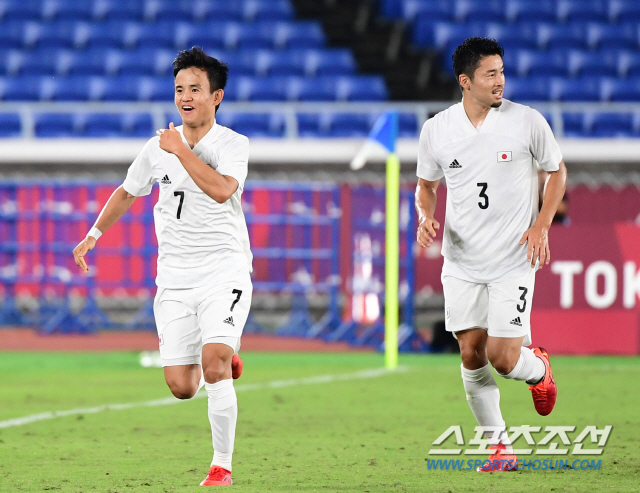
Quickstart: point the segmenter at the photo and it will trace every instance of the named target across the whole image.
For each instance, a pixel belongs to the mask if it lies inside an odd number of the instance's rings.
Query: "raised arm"
[[[440,180],[430,181],[419,178],[415,195],[415,205],[419,220],[419,225],[417,231],[417,240],[420,246],[425,247],[430,247],[436,235],[436,231],[440,229],[440,224],[434,217],[437,201],[437,190]]]
[[[106,232],[132,205],[136,197],[126,192],[121,185],[113,193],[105,205],[97,219],[92,229],[82,241],[74,248],[73,253],[75,262],[82,270],[85,274],[88,273],[89,269],[84,258],[85,254],[95,248],[97,239],[94,235],[100,235]]]

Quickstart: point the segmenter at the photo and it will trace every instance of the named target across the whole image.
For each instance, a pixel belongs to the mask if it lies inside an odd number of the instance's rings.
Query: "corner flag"
[[[398,135],[398,122],[399,116],[397,111],[389,111],[380,116],[370,132],[366,142],[351,162],[351,169],[356,170],[362,168],[376,147],[380,145],[384,147],[387,152],[386,173],[386,231],[385,254],[385,366],[389,369],[397,368],[398,361],[398,316],[399,302],[398,298],[399,282],[399,187],[400,163],[396,153],[396,143]]]

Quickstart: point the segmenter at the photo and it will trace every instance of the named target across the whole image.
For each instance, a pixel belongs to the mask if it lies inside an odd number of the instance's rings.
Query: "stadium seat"
[[[523,50],[518,52],[518,64],[517,72],[519,77],[538,76],[546,75],[549,76],[565,76],[568,72],[567,54],[565,50],[561,49],[555,49],[547,52]]]
[[[598,113],[593,115],[593,120],[591,128],[591,134],[596,137],[631,137],[634,133],[633,125],[634,121],[633,114],[629,113]]]
[[[638,45],[637,36],[638,36],[637,25],[632,23],[614,24],[598,24],[594,23],[588,25],[587,34],[588,44],[591,49],[628,49],[630,50],[637,49]]]
[[[225,44],[226,48],[253,49],[268,49],[273,48],[276,44],[276,24],[272,22],[254,22],[256,23],[229,24],[226,35]]]
[[[580,23],[573,23],[565,25],[557,24],[548,24],[544,23],[539,25],[538,30],[538,44],[541,49],[587,49],[587,31],[584,24]]]
[[[244,7],[243,2],[239,1],[219,0],[209,0],[202,2],[197,2],[193,5],[194,11],[194,17],[198,22],[225,21],[242,21],[244,14]]]
[[[575,79],[555,78],[551,81],[551,99],[559,101],[599,101],[602,97],[600,78],[594,77],[583,77]]]
[[[568,69],[571,76],[616,76],[617,74],[624,75],[620,70],[619,65],[619,58],[618,51],[614,50],[593,51],[572,50],[568,55]]]
[[[97,114],[79,115],[81,123],[79,126],[78,132],[79,136],[84,137],[104,138],[105,137],[123,137],[122,133],[121,115],[117,114]]]
[[[14,113],[0,113],[0,138],[19,137],[21,133],[21,124],[19,115]]]
[[[289,87],[288,100],[312,101],[327,101],[336,100],[336,82],[334,77],[321,77],[319,78],[299,78],[293,79]]]
[[[163,21],[152,23],[133,23],[129,25],[130,34],[131,38],[128,41],[127,45],[134,47],[172,48],[177,45],[177,38],[178,32],[183,24],[169,21]],[[188,27],[182,30],[182,32],[188,32]],[[184,39],[181,42],[186,43]]]
[[[305,73],[305,69],[307,62],[307,50],[285,50],[281,51],[268,51],[263,62],[257,62],[256,67],[259,71],[263,70],[270,75],[285,76],[303,76]]]
[[[35,132],[36,137],[44,138],[61,137],[72,137],[75,132],[74,114],[69,114],[41,113],[34,116]]]
[[[133,75],[123,75],[115,77],[102,78],[102,86],[101,99],[105,101],[135,101],[141,99],[142,81],[141,77]]]
[[[62,58],[61,65],[61,71],[70,75],[115,75],[119,68],[119,61],[116,50],[104,48],[96,48],[87,50],[77,50],[66,52]]]
[[[616,0],[610,2],[610,9],[609,14],[611,22],[629,21],[640,22],[640,3],[636,0]]]
[[[121,115],[122,121],[122,129],[124,137],[136,137],[149,138],[155,134],[155,130],[153,127],[153,121],[151,115],[147,113],[126,113]]]
[[[560,0],[558,3],[558,20],[564,23],[576,21],[587,21],[608,22],[609,13],[608,10],[608,2],[601,0]]]
[[[15,76],[19,74],[23,64],[24,56],[23,52],[21,50],[12,49],[8,50],[0,50],[0,75],[5,76]]]
[[[306,75],[311,76],[338,75],[353,75],[356,71],[356,65],[351,51],[346,49],[326,49],[322,50],[313,50],[305,52],[305,71]]]
[[[144,20],[145,16],[145,3],[141,0],[127,0],[124,2],[120,0],[96,0],[94,14],[95,18],[101,20],[128,20]]]
[[[311,138],[325,137],[329,137],[329,128],[331,121],[331,114],[327,113],[323,113],[319,114],[315,113],[298,113],[296,116],[298,128],[298,135],[301,137],[313,137]]]
[[[27,22],[24,26],[24,41],[25,47],[32,48],[40,47],[53,48],[73,48],[75,44],[76,34],[76,23],[68,21],[64,22],[45,23],[31,22]]]
[[[442,22],[438,22],[434,24],[423,16],[419,16],[416,20],[414,31],[414,42],[419,46],[431,46],[439,49],[443,49],[449,45],[458,45],[468,38],[475,36],[482,36],[484,33],[484,26],[475,23],[471,24],[455,24]]]
[[[42,4],[40,1],[28,0],[10,0],[3,3],[0,7],[0,18],[8,20],[32,20],[37,21],[42,18]]]
[[[640,76],[640,53],[633,51],[635,52],[619,52],[619,70],[618,75],[622,77],[636,77]]]
[[[19,21],[9,20],[7,21],[0,22],[0,46],[2,49],[17,48],[22,48],[24,44],[24,21]]]
[[[118,53],[119,68],[118,73],[125,75],[153,75],[156,71],[156,54],[157,50],[149,47],[145,47],[132,51],[122,51]]]
[[[279,77],[245,77],[239,77],[237,89],[237,99],[241,101],[283,101],[287,99],[287,91],[288,79]]]
[[[555,22],[557,18],[557,9],[556,2],[551,0],[506,0],[506,18],[512,23],[523,21],[538,21]]]
[[[640,101],[640,78],[632,78],[630,79],[605,79],[603,83],[603,99],[614,101]]]
[[[150,2],[149,6],[146,10],[145,15],[146,20],[159,21],[169,21],[176,22],[183,21],[190,22],[194,20],[196,12],[194,3],[190,2],[170,0],[159,0],[161,1]]]
[[[418,16],[430,22],[443,21],[453,21],[455,18],[455,2],[447,0],[403,0],[400,13],[404,20],[410,23],[415,21]]]
[[[407,113],[399,113],[399,137],[406,138],[414,138],[418,136],[420,130],[417,119],[415,114]]]
[[[294,19],[294,11],[291,3],[287,0],[244,0],[244,10],[243,15],[245,20],[250,21],[288,21]]]
[[[584,120],[584,115],[581,113],[563,113],[562,117],[563,123],[563,133],[565,137],[583,137],[589,132],[585,129]]]
[[[505,83],[504,94],[505,98],[516,102],[539,101],[546,101],[550,99],[550,95],[549,78],[532,77],[530,78],[511,78]]]
[[[379,101],[386,100],[388,96],[386,85],[382,76],[358,76],[350,77],[344,76],[337,79],[337,99],[341,100],[356,101]]]
[[[30,51],[24,51],[20,52],[20,65],[17,73],[27,75],[33,74],[40,75],[54,75],[58,73],[60,51],[51,48],[47,49]]]
[[[362,137],[366,137],[369,132],[371,124],[371,119],[369,114],[355,113],[337,113],[332,117],[329,129],[329,136],[334,137],[347,137],[351,138]]]
[[[167,75],[160,77],[145,77],[139,80],[140,88],[138,94],[138,99],[142,101],[147,101],[174,102],[175,96],[175,90],[174,79],[172,75]],[[225,92],[225,99],[227,99],[227,95]]]
[[[222,112],[218,119],[219,123],[232,129],[237,132],[250,137],[257,137],[280,138],[284,136],[284,117],[280,114],[271,114],[235,113]]]
[[[455,17],[458,22],[502,22],[506,20],[506,12],[504,0],[487,0],[483,1],[471,0],[459,0],[455,2]]]
[[[200,24],[183,23],[178,23],[175,27],[175,45],[182,49],[186,49],[192,46],[205,46],[218,49],[232,46],[233,40],[230,40],[230,26],[236,26],[236,23],[215,22]],[[165,46],[172,46],[170,31],[174,29],[171,22],[162,23],[166,35],[169,37],[170,43],[168,45],[165,40]],[[144,45],[154,45],[151,41],[157,37],[157,34],[151,34],[147,28],[148,37],[144,41]],[[143,44],[142,36],[139,43]]]
[[[77,25],[75,41],[74,43],[76,47],[85,48],[113,48],[126,47],[125,40],[125,30],[126,24],[119,22],[109,22],[107,23],[80,23]]]
[[[505,53],[515,49],[536,49],[538,41],[537,25],[532,23],[521,23],[516,26],[505,24],[492,23],[486,26],[486,36],[495,39],[505,48]]]
[[[75,20],[90,21],[94,15],[94,2],[71,0],[50,0],[43,3],[43,8],[42,15],[44,19],[49,21],[60,20]]]
[[[300,21],[285,23],[281,22],[276,25],[275,44],[276,48],[281,49],[286,48],[290,49],[315,48],[322,48],[326,43],[326,39],[321,24],[314,21]]]
[[[402,17],[403,0],[381,0],[381,4],[380,6],[382,15],[387,18],[394,19],[398,19]]]
[[[57,77],[53,78],[45,77],[41,79],[41,86],[40,99],[44,101],[86,101],[99,100],[104,90],[104,83],[102,77],[88,76],[72,76],[68,77]]]

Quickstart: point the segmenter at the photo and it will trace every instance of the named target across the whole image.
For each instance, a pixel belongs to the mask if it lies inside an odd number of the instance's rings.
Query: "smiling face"
[[[215,90],[212,94],[210,89],[210,85],[206,70],[194,67],[191,67],[180,70],[175,77],[175,104],[182,118],[183,124],[188,127],[194,128],[207,125],[211,126],[215,118],[216,107],[222,100],[224,93],[222,89]]]
[[[491,55],[482,58],[478,66],[474,72],[472,80],[467,74],[461,74],[459,78],[460,85],[464,88],[464,95],[472,98],[482,105],[488,107],[499,107],[502,102],[505,81],[503,61],[501,55]]]

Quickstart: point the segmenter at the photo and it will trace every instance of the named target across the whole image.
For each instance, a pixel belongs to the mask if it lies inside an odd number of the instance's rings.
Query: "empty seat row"
[[[619,22],[621,20],[640,20],[640,4],[635,0],[381,0],[381,9],[384,16],[401,19],[411,22],[420,16],[428,17],[435,21],[441,20],[463,22],[482,20],[514,23],[523,20],[536,20],[565,23],[575,21]]]
[[[504,94],[507,99],[524,102],[529,101],[640,101],[640,78],[623,79],[591,77],[584,77],[572,79],[544,76],[546,77],[508,78],[505,84]]]
[[[601,137],[605,138],[624,137],[640,137],[640,114],[636,113],[564,113],[562,116],[563,126],[563,130],[565,137]]]
[[[474,22],[463,24],[448,22],[436,22],[426,17],[420,17],[416,20],[413,32],[413,41],[416,45],[444,49],[451,45],[458,45],[467,38],[475,36],[490,37],[499,41],[506,49],[513,48],[547,49],[551,48],[580,49],[640,49],[640,25],[636,22],[626,22],[618,24],[584,23],[575,23],[567,25],[533,22],[525,22],[515,25]]]
[[[245,48],[280,48],[291,47],[296,48],[319,47],[325,45],[325,37],[321,25],[314,21],[279,22],[275,21],[263,21],[247,23],[215,20],[203,23],[168,21],[147,23],[114,21],[101,23],[75,22],[51,22],[47,23],[14,21],[0,22],[0,46],[4,48],[66,48],[71,49],[101,47],[123,48],[130,49],[141,46],[176,48],[187,48],[194,45],[228,49]]]
[[[174,80],[172,76],[156,77],[134,76],[105,77],[93,76],[52,77],[40,76],[0,77],[0,100],[11,101],[174,101]],[[295,77],[257,77],[241,76],[230,78],[224,94],[228,100],[251,101],[325,101],[330,100],[353,101],[378,101],[387,99],[387,90],[382,76],[329,76],[313,78]]]
[[[38,50],[0,50],[0,75],[16,76],[29,74],[52,75],[105,75],[112,76],[121,74],[166,75],[171,74],[173,70],[172,63],[177,54],[176,50],[149,48],[130,50],[106,49],[98,48],[91,50],[56,50],[52,49]],[[248,50],[228,51],[204,48],[207,53],[229,64],[231,75],[287,75],[314,76],[323,75],[354,74],[356,70],[355,60],[350,50],[344,49]]]
[[[258,19],[286,20],[294,18],[294,10],[289,0],[195,0],[191,1],[177,0],[97,0],[91,1],[61,0],[28,1],[20,0],[5,0],[0,3],[0,19],[45,20],[62,20],[71,19],[99,21],[104,20],[204,20],[211,19],[234,20],[250,20]]]

